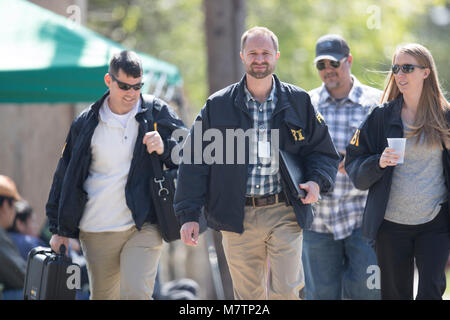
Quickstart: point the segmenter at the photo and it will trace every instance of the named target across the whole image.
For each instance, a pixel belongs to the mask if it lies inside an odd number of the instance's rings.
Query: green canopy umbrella
[[[113,53],[125,49],[120,45],[66,18],[26,1],[20,0],[0,0],[0,20],[2,24],[0,43],[0,103],[61,102],[75,103],[80,102],[91,102],[98,98],[107,89],[102,78],[108,69],[109,60]],[[139,52],[143,64],[145,85],[142,92],[146,92],[151,85],[157,88],[182,86],[182,79],[176,66]]]

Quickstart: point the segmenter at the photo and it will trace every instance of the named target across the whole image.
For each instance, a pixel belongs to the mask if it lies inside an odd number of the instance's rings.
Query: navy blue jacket
[[[363,190],[369,190],[362,223],[362,235],[371,240],[375,240],[380,226],[383,221],[389,197],[392,181],[392,177],[395,167],[389,166],[383,169],[379,166],[379,162],[381,155],[386,147],[388,147],[387,138],[402,138],[404,129],[401,118],[401,110],[403,102],[403,98],[401,94],[398,98],[373,109],[372,111],[361,124],[352,140],[346,149],[345,169],[356,188]],[[442,156],[446,184],[450,197],[450,152],[444,146]],[[450,124],[450,112],[446,112],[447,120]]]
[[[245,164],[236,164],[237,151],[236,142],[234,153],[235,164],[208,164],[204,162],[200,164],[190,164],[182,163],[179,170],[178,181],[174,204],[176,214],[181,224],[191,221],[198,221],[201,210],[204,206],[209,228],[242,233],[243,227],[246,187],[247,187],[249,150],[247,138],[245,149]],[[304,167],[306,181],[310,180],[319,183],[321,192],[325,192],[333,187],[336,176],[339,160],[339,156],[330,137],[327,126],[320,114],[316,114],[307,92],[295,86],[281,82],[274,75],[277,98],[277,103],[270,120],[270,129],[279,129],[279,143],[280,149],[297,154]],[[253,121],[245,102],[245,75],[240,82],[229,86],[217,92],[208,98],[206,103],[195,121],[201,121],[203,131],[213,128],[221,131],[224,138],[223,159],[227,159],[226,140],[226,129],[241,129],[245,131],[253,127]],[[303,228],[309,228],[313,219],[312,205],[303,205],[300,200],[293,199],[291,193],[285,193],[295,212],[299,225]],[[304,139],[300,139],[293,132],[299,132],[300,129]],[[192,127],[190,134],[194,141],[196,132]],[[284,182],[286,177],[281,176]]]
[[[92,156],[90,148],[92,136],[99,121],[99,109],[109,94],[108,90],[102,98],[93,104],[79,115],[73,122],[69,131],[64,148],[55,173],[46,208],[46,213],[49,220],[49,228],[52,233],[71,238],[78,238],[79,232],[79,225],[87,200],[87,194],[82,187],[88,175]],[[142,143],[143,137],[147,131],[153,130],[153,123],[157,122],[159,133],[164,143],[164,153],[159,157],[169,169],[177,167],[171,160],[171,150],[178,143],[170,137],[174,129],[185,128],[183,123],[165,102],[150,95],[141,95],[141,111],[137,113],[135,117],[139,124],[139,128],[125,190],[126,202],[132,214],[136,226],[139,230],[145,221],[156,223],[156,217],[152,210],[152,203],[150,197],[149,181],[153,176],[151,161],[145,145]]]

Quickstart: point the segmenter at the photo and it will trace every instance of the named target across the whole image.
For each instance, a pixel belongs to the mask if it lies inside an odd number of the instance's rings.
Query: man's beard
[[[336,88],[340,86],[340,82],[338,77],[337,74],[338,73],[333,72],[335,73],[330,73],[330,76],[328,76],[326,75],[324,80],[325,84],[325,85],[328,89],[332,89]],[[327,78],[331,77],[331,75],[334,75],[333,80],[328,80],[327,82]]]
[[[260,64],[266,66],[266,69],[263,71],[254,71],[252,68],[252,66],[257,65],[259,65],[254,63],[250,65],[246,72],[253,77],[257,79],[262,79],[272,74],[275,68],[275,66],[272,66],[266,63]]]

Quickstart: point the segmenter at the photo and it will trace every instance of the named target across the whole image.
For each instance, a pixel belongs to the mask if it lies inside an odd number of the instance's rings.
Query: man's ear
[[[111,80],[111,75],[110,77],[109,73],[106,73],[104,77],[104,81],[107,87],[110,88],[112,79]]]
[[[351,67],[353,61],[353,57],[350,53],[349,56],[348,55],[347,60]]]
[[[16,219],[14,223],[15,223],[15,226],[20,233],[24,233],[24,232],[26,228],[25,223],[18,219]]]

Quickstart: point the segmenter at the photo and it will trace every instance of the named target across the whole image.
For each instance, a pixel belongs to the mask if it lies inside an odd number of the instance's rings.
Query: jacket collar
[[[396,99],[391,102],[392,104],[392,109],[391,114],[389,118],[389,125],[399,125],[399,126],[403,127],[402,121],[401,118],[401,111],[403,103],[403,96],[401,93]]]
[[[283,109],[290,106],[287,93],[287,89],[285,85],[278,78],[275,74],[272,74],[275,84],[277,100],[276,106],[273,112],[273,114],[277,113]],[[234,105],[239,108],[245,113],[249,114],[249,111],[246,105],[246,95],[245,91],[246,81],[246,74],[244,74],[240,81],[237,85],[237,92],[236,96],[234,100]]]
[[[98,118],[99,112],[99,111],[101,107],[104,103],[105,99],[109,96],[109,90],[107,90],[99,100],[97,100],[93,105],[92,103],[91,109]]]

